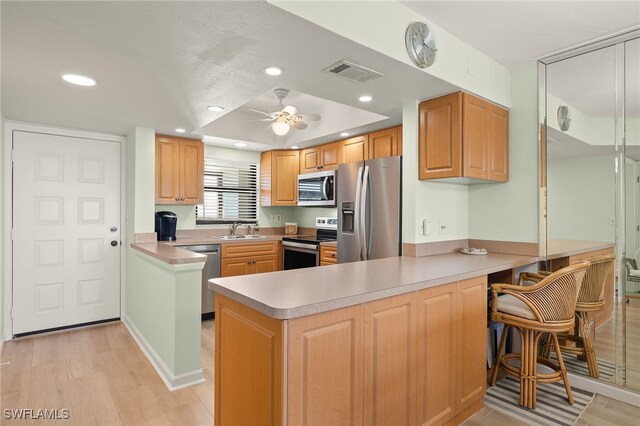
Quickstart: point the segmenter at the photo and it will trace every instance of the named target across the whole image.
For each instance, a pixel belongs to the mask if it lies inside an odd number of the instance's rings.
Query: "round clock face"
[[[415,22],[408,26],[405,36],[405,42],[408,54],[412,61],[419,67],[424,68],[433,64],[436,58],[437,50],[437,46],[435,36],[430,27],[425,22]]]
[[[560,130],[565,131],[569,130],[571,119],[569,108],[563,105],[558,108],[557,113],[557,119]]]

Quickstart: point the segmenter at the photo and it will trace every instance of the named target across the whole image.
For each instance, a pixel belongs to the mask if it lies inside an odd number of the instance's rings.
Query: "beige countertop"
[[[248,239],[242,238],[234,240],[223,240],[214,236],[207,237],[205,236],[185,237],[175,241],[165,242],[133,243],[131,247],[151,256],[170,264],[180,264],[206,261],[206,256],[187,250],[181,248],[179,246],[211,244],[231,244],[256,243],[270,241],[280,241],[285,235],[281,233],[276,235],[265,235],[264,238],[256,238]]]
[[[399,257],[310,268],[225,278],[218,278],[210,280],[209,288],[275,319],[290,319],[341,308],[473,277],[526,265],[537,262],[537,257],[502,254],[489,254],[485,256],[472,256],[454,253],[415,258],[411,257]]]
[[[567,257],[599,250],[609,249],[614,247],[614,243],[608,242],[574,240],[564,240],[555,239],[547,241],[547,259],[555,259],[563,257]]]

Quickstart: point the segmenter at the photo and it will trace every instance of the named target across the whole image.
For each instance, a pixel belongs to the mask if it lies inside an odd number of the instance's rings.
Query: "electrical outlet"
[[[282,222],[282,216],[279,214],[272,214],[271,217],[271,222],[274,223],[278,224]]]
[[[444,234],[447,233],[447,226],[445,222],[441,220],[439,223],[439,232],[440,234]]]

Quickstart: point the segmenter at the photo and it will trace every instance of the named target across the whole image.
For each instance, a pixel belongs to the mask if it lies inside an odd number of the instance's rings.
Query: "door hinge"
[[[640,183],[640,176],[639,176],[637,177],[636,178],[636,182]]]
[[[640,231],[640,225],[637,225],[636,229],[637,227],[637,231]]]

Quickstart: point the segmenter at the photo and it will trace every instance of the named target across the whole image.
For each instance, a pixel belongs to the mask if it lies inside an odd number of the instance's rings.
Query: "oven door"
[[[296,269],[319,266],[319,245],[314,245],[294,242],[284,241],[282,242],[283,250],[283,270],[287,270]]]
[[[335,189],[336,178],[335,171],[320,172],[298,175],[298,206],[336,206]]]

